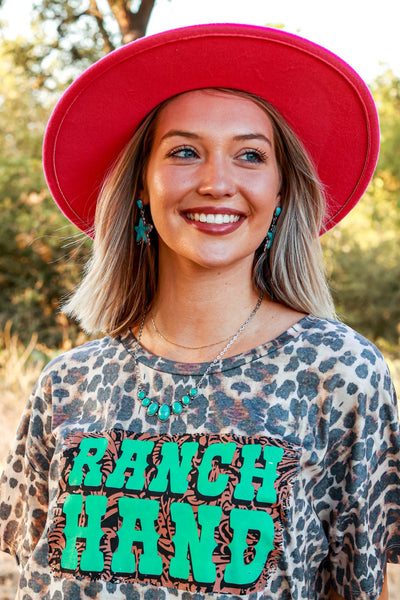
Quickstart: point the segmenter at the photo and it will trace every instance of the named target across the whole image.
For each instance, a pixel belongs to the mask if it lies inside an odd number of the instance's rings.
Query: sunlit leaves
[[[328,267],[328,273],[339,314],[347,322],[367,336],[375,340],[385,340],[387,344],[394,346],[398,343],[400,335],[400,81],[389,71],[381,76],[374,82],[373,91],[378,107],[382,133],[380,158],[376,172],[367,192],[354,210],[335,228],[323,237],[323,245]]]

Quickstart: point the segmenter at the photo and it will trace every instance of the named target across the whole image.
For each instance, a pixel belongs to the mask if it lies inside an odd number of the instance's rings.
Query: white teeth
[[[240,215],[216,213],[218,214],[207,213],[209,214],[201,213],[186,213],[186,217],[191,220],[203,222],[203,223],[218,224],[234,223],[240,220]]]

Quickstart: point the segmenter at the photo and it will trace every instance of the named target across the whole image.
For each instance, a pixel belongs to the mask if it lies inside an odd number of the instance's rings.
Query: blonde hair
[[[156,231],[150,233],[151,245],[137,244],[134,227],[139,217],[136,202],[143,187],[146,168],[153,142],[158,113],[172,100],[168,99],[147,115],[106,176],[98,200],[95,219],[95,235],[91,257],[86,266],[83,280],[69,300],[63,306],[64,312],[76,318],[87,332],[92,334],[101,332],[114,336],[139,323],[144,311],[150,307],[157,288],[158,248]],[[314,168],[300,141],[276,109],[263,99],[246,92],[216,87],[221,92],[243,96],[258,104],[267,114],[272,121],[276,155],[281,177],[281,213],[270,252],[264,253],[262,243],[255,253],[253,272],[254,285],[280,302],[296,310],[318,316],[331,318],[335,316],[333,303],[326,280],[322,262],[322,252],[319,239],[325,213],[324,194]]]

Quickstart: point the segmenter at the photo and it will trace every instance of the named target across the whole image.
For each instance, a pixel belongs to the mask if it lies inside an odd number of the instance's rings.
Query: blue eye
[[[253,163],[261,163],[265,162],[266,158],[266,153],[260,150],[253,149],[251,150],[246,150],[240,155],[240,159],[241,158],[248,162]]]
[[[197,153],[196,152],[192,147],[188,146],[182,146],[171,151],[168,155],[170,157],[174,157],[184,159],[189,159],[197,157]]]

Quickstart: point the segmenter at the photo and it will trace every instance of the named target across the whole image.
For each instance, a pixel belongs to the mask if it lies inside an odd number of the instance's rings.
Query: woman
[[[400,448],[395,396],[386,365],[375,346],[336,320],[321,265],[318,235],[338,222],[359,200],[376,166],[378,127],[374,104],[364,84],[348,66],[325,50],[288,33],[250,26],[210,25],[171,31],[141,40],[112,53],[83,74],[64,95],[53,114],[46,133],[43,162],[54,199],[69,218],[94,239],[93,255],[81,286],[64,307],[89,331],[108,334],[52,361],[41,376],[22,421],[3,479],[1,514],[2,549],[17,555],[22,567],[20,591],[22,598],[227,598],[388,598],[384,578],[386,561],[399,562],[400,518]]]

